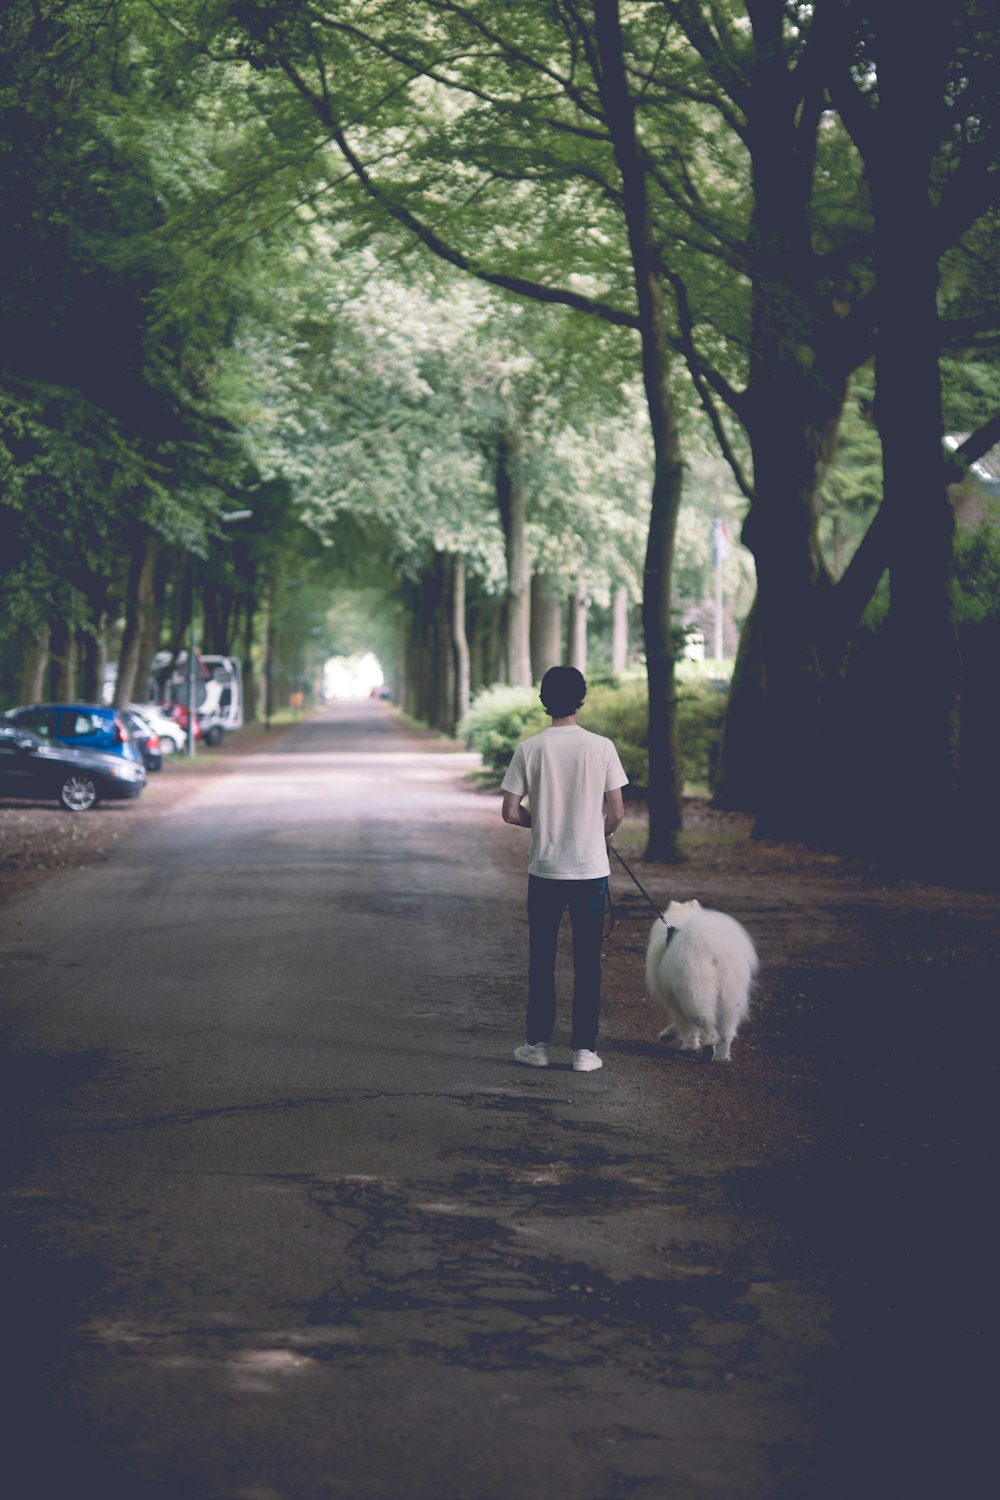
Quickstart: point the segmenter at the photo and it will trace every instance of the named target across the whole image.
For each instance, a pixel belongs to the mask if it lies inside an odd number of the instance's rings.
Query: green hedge
[[[493,687],[478,694],[459,730],[471,748],[481,753],[484,766],[501,778],[518,742],[546,727],[550,722],[539,701],[537,688]],[[614,684],[596,684],[590,688],[578,720],[585,728],[614,740],[634,794],[641,794],[648,786],[649,765],[647,741],[647,689],[644,681],[636,679]],[[678,727],[685,788],[693,792],[710,793],[713,784],[728,701],[727,687],[707,678],[689,678],[678,683]]]
[[[466,739],[470,748],[481,753],[484,766],[502,778],[518,742],[546,727],[549,721],[539,700],[537,689],[496,686],[484,690],[476,696],[458,730],[459,735]]]

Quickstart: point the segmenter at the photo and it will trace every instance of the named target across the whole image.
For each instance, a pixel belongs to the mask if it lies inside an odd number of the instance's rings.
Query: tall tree
[[[177,547],[198,533],[246,464],[214,398],[212,372],[229,335],[237,293],[235,279],[202,280],[199,297],[187,289],[188,317],[167,307],[178,288],[179,267],[163,241],[171,198],[188,187],[195,156],[173,153],[180,115],[146,62],[135,24],[143,8],[121,0],[111,5],[92,0],[16,0],[4,10],[0,35],[3,172],[0,193],[5,276],[0,293],[0,465],[4,472],[0,531],[10,542],[0,563],[4,627],[71,626],[84,647],[88,693],[100,692],[98,662],[106,625],[122,607],[134,624],[144,604],[136,594],[148,575],[131,567],[134,539],[149,532]]]
[[[905,235],[882,238],[887,219],[874,199],[873,156],[854,121],[879,94],[863,83],[873,59],[872,28],[882,44],[906,51],[913,26],[905,6],[830,0],[806,6],[782,0],[677,0],[665,7],[688,46],[670,51],[674,67],[659,72],[647,107],[692,111],[705,127],[689,153],[661,156],[656,167],[661,242],[675,245],[669,261],[682,345],[697,390],[750,506],[743,534],[756,559],[759,595],[738,664],[721,797],[757,811],[757,832],[797,837],[829,831],[830,797],[817,791],[839,777],[828,716],[853,633],[887,563],[891,505],[872,526],[853,560],[833,578],[820,538],[821,489],[832,460],[849,377],[892,337],[898,357],[906,361],[906,321],[883,330],[883,314],[912,285],[912,248]],[[915,56],[908,103],[924,156],[928,196],[923,243],[934,260],[967,238],[996,202],[994,106],[983,87],[991,54],[974,0],[936,7],[939,67],[932,72]],[[750,444],[752,479],[742,463],[741,431]],[[928,521],[928,546],[944,540],[939,524]],[[939,775],[934,794],[947,807],[948,789]],[[744,701],[763,695],[759,711]],[[908,519],[922,526],[919,506]]]
[[[953,594],[953,517],[942,445],[940,261],[951,234],[940,225],[942,212],[951,211],[964,226],[994,194],[997,171],[995,88],[982,86],[985,56],[990,50],[977,6],[946,0],[916,29],[893,0],[873,0],[847,9],[843,39],[848,43],[836,98],[864,161],[872,193],[879,296],[875,407],[883,454],[884,490],[880,537],[889,569],[890,605],[886,629],[884,714],[871,817],[877,846],[912,867],[938,868],[954,842],[957,805],[960,665]]]

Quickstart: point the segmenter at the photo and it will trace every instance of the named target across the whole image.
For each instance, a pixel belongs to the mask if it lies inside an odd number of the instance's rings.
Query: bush
[[[536,688],[497,687],[484,690],[476,697],[459,729],[471,748],[481,753],[484,765],[501,779],[519,741],[547,727],[550,721],[538,699]],[[579,717],[583,727],[614,740],[634,796],[647,790],[649,776],[647,687],[641,679],[591,686]],[[727,690],[711,679],[689,677],[678,682],[678,728],[685,789],[706,794],[711,791],[718,759],[728,699]]]
[[[469,747],[481,754],[484,765],[501,777],[509,764],[518,742],[546,727],[550,722],[538,698],[537,688],[495,686],[481,691],[473,701],[458,730],[459,734],[467,740]]]
[[[692,792],[711,795],[717,771],[729,697],[728,686],[709,679],[688,680],[678,691],[678,729],[685,788]]]
[[[959,528],[955,542],[955,601],[957,620],[962,624],[1000,619],[1000,506],[995,502],[988,506],[978,525],[972,529]]]
[[[611,740],[615,743],[633,793],[648,786],[648,694],[645,681],[633,678],[618,685],[599,685],[590,687],[578,720],[584,727]]]

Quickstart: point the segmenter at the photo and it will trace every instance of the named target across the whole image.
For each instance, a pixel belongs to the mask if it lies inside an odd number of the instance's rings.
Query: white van
[[[202,738],[207,745],[219,745],[224,733],[241,728],[244,722],[242,672],[240,659],[221,655],[196,653],[195,692],[195,709]],[[187,652],[158,652],[153,660],[150,678],[151,697],[160,702],[188,706]]]
[[[215,715],[222,732],[230,732],[240,728],[244,725],[242,670],[240,660],[232,657],[210,654],[199,657],[212,676],[206,684],[205,710]],[[203,719],[203,733],[208,738]],[[217,743],[209,738],[208,743]]]

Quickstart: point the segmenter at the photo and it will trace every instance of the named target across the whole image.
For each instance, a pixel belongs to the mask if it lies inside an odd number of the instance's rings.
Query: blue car
[[[28,729],[47,743],[78,749],[94,749],[142,765],[142,755],[123,719],[113,707],[83,703],[43,703],[10,709],[4,715],[2,720]]]

